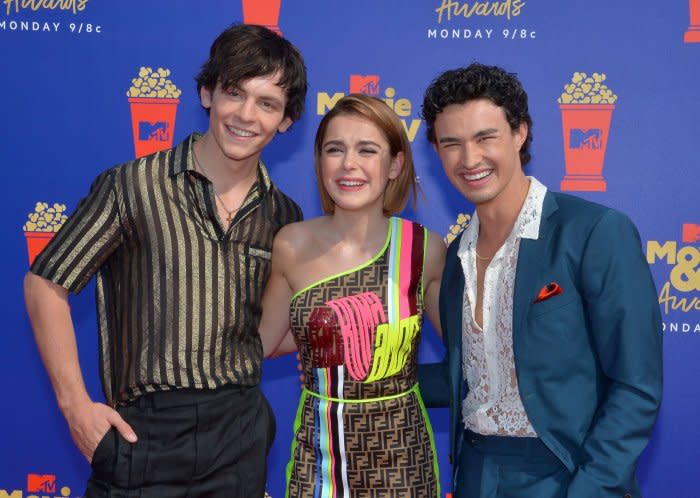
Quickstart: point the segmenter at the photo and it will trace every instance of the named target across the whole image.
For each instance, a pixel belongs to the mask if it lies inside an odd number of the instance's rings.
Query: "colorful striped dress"
[[[321,280],[295,294],[291,301],[291,327],[300,353],[306,381],[296,416],[291,456],[287,469],[287,498],[439,497],[438,469],[432,431],[416,382],[417,349],[420,340],[423,311],[422,275],[428,232],[420,225],[398,218],[391,218],[385,246],[369,261],[356,268]]]

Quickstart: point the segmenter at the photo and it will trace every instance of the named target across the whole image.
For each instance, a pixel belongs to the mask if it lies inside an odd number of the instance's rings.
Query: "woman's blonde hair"
[[[377,98],[362,94],[349,94],[338,101],[334,107],[324,116],[320,123],[315,137],[314,148],[314,165],[321,202],[323,210],[327,215],[334,212],[335,204],[325,188],[322,177],[320,160],[322,152],[322,146],[329,123],[335,117],[345,115],[357,116],[367,120],[373,124],[382,132],[388,143],[391,157],[395,158],[399,153],[403,153],[403,165],[397,178],[389,180],[384,193],[383,210],[385,215],[389,216],[401,212],[404,208],[411,193],[415,204],[417,189],[414,167],[410,144],[404,126],[391,108],[384,102]]]

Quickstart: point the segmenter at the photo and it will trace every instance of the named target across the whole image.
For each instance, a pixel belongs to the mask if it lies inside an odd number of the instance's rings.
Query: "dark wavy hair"
[[[285,90],[287,97],[285,116],[296,122],[302,116],[307,90],[307,77],[305,64],[299,51],[292,43],[265,27],[254,25],[234,24],[219,35],[211,46],[209,57],[196,77],[198,95],[203,87],[213,92],[219,82],[224,88],[235,87],[241,82],[253,78],[271,75],[279,71],[280,75],[279,86]]]
[[[436,143],[434,124],[437,117],[447,106],[454,104],[463,104],[472,100],[487,99],[503,109],[511,130],[516,131],[522,122],[528,125],[528,134],[520,150],[521,165],[524,166],[531,160],[530,147],[532,140],[532,121],[528,108],[528,96],[514,73],[509,73],[497,66],[489,66],[478,63],[472,63],[468,67],[446,71],[433,80],[425,92],[422,108],[422,116],[426,123],[428,140],[432,143]]]

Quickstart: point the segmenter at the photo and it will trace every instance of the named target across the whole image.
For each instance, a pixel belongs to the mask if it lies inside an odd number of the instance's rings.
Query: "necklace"
[[[212,189],[214,193],[216,199],[227,214],[226,221],[229,225],[230,224],[235,213],[240,210],[240,206],[232,210],[229,210],[222,199],[213,187],[212,183]],[[195,166],[209,179],[209,176],[200,162],[193,146],[192,150],[192,154],[195,162]]]
[[[494,256],[488,257],[484,257],[480,255],[476,249],[476,247],[474,247],[474,250],[476,258],[483,261],[490,261],[493,257]]]

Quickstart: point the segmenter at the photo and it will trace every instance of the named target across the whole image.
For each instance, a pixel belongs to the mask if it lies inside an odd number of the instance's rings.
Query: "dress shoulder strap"
[[[398,324],[401,320],[417,314],[422,303],[422,277],[424,262],[425,249],[427,241],[427,230],[420,224],[393,216],[390,220],[391,226],[391,241],[389,247],[388,304],[388,320],[390,324]]]

